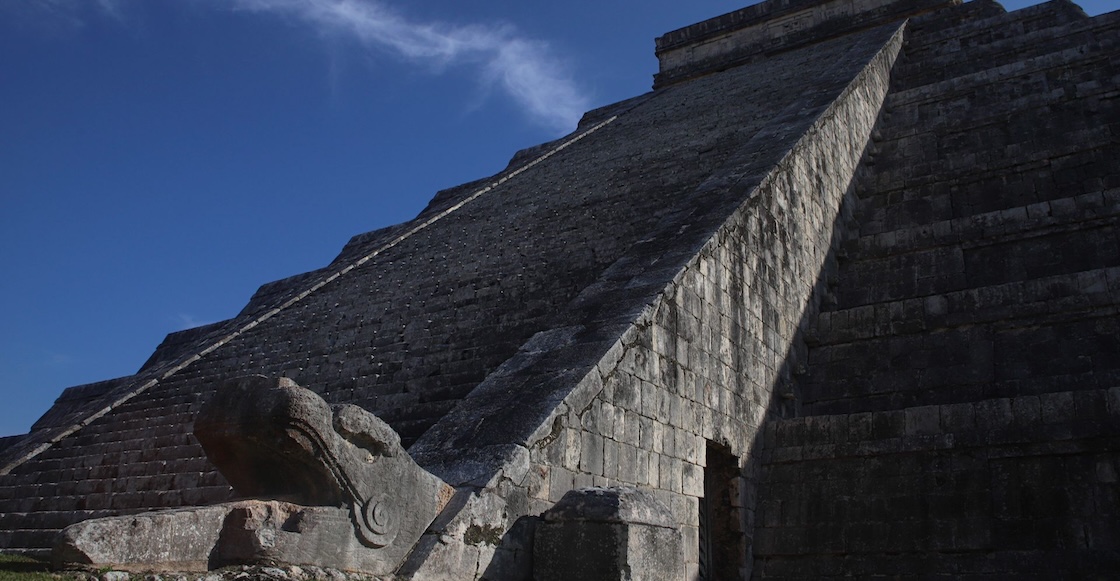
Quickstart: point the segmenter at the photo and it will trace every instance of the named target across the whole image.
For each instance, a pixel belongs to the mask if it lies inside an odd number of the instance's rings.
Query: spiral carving
[[[388,545],[395,538],[398,528],[398,520],[393,505],[384,498],[371,498],[361,502],[355,501],[352,506],[352,513],[359,539],[366,545],[373,548],[379,548]]]

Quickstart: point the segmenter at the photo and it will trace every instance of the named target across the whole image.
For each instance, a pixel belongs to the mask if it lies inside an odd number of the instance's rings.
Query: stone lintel
[[[656,39],[656,53],[661,67],[654,81],[654,89],[706,74],[722,70],[762,57],[939,9],[960,4],[962,0],[769,0],[764,2],[670,32]]]

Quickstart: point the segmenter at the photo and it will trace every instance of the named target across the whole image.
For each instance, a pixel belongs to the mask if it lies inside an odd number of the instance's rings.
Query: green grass
[[[0,581],[53,581],[83,579],[87,577],[80,574],[56,574],[51,572],[49,563],[20,555],[0,554]]]

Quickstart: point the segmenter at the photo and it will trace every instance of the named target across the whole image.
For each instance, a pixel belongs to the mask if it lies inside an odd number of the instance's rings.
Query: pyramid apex
[[[659,88],[708,73],[715,72],[764,56],[903,19],[942,8],[961,4],[961,0],[769,0],[669,32],[656,39],[656,52],[660,65],[659,71],[655,77],[654,88]]]

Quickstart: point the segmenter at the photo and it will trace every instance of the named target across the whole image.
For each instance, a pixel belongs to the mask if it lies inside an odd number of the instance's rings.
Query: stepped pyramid
[[[1107,578],[1120,565],[1120,11],[1091,18],[1067,0],[1010,12],[989,0],[771,0],[666,34],[656,42],[661,67],[650,93],[587,113],[573,135],[516,153],[505,172],[439,193],[412,222],[357,236],[323,269],[264,285],[235,319],[169,335],[136,375],[68,389],[28,434],[0,442],[0,548],[44,555],[64,527],[92,519],[225,503],[238,496],[192,433],[195,416],[228,379],[250,375],[289,379],[333,404],[355,404],[387,422],[417,465],[454,488],[454,495],[394,572],[401,579],[515,579],[548,578],[541,541],[551,513],[571,490],[631,486],[649,497],[680,544],[668,579],[971,578]]]

